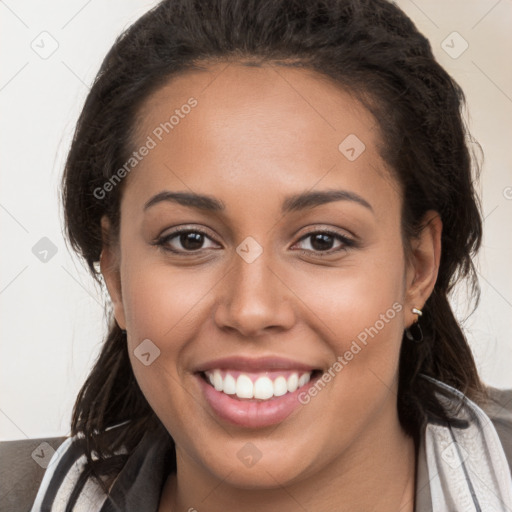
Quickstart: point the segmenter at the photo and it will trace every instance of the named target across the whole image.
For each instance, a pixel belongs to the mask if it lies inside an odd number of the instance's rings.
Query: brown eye
[[[355,245],[353,240],[345,236],[338,233],[327,231],[317,231],[306,234],[299,242],[309,240],[308,246],[302,249],[311,252],[326,252],[335,253]],[[338,246],[333,249],[333,245],[338,241]]]
[[[178,234],[178,239],[184,249],[191,251],[201,249],[204,242],[204,235],[200,233],[194,232],[190,232],[186,233]]]
[[[199,229],[185,229],[181,228],[161,237],[156,241],[155,245],[161,246],[164,249],[174,253],[182,254],[191,253],[214,247],[215,246],[204,246],[205,242],[212,241],[208,235]]]

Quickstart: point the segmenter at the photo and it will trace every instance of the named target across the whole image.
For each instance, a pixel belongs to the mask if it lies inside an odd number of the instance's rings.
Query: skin
[[[403,330],[417,319],[410,308],[421,308],[433,290],[439,266],[441,222],[436,212],[428,212],[426,228],[411,243],[411,257],[406,259],[400,227],[401,189],[377,151],[380,135],[376,119],[347,92],[314,71],[273,66],[251,67],[232,62],[211,64],[206,70],[188,72],[173,79],[147,99],[140,110],[135,147],[140,147],[153,130],[193,95],[199,103],[146,157],[125,180],[121,205],[121,223],[118,243],[108,243],[109,221],[102,219],[105,237],[101,266],[120,327],[126,329],[132,366],[143,394],[176,442],[178,473],[167,478],[159,511],[227,511],[242,503],[244,511],[414,511],[414,441],[405,435],[399,424],[396,403],[399,352]],[[229,425],[212,414],[191,371],[199,363],[230,355],[287,357],[327,370],[363,330],[374,324],[396,302],[403,307],[307,405],[301,406],[279,425],[258,430]],[[339,200],[282,216],[281,203],[289,194],[340,188],[359,195],[371,205],[370,209],[354,201]],[[226,205],[223,212],[207,212],[163,201],[144,211],[145,202],[163,190],[201,193],[216,197]],[[151,242],[179,225],[207,230],[201,250],[187,252],[177,236],[166,245],[189,255],[174,255]],[[326,249],[317,249],[310,234],[325,228],[358,242],[335,253],[344,244],[333,237]],[[133,354],[134,349],[147,337],[162,351],[150,366],[144,366]],[[348,134],[355,134],[367,147],[352,163],[337,148]],[[251,264],[243,260],[235,250],[250,235],[264,250]],[[245,467],[236,454],[248,441],[255,445],[263,456],[253,467]]]

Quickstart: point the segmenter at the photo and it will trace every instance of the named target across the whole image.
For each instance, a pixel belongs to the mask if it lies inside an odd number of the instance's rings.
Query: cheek
[[[319,326],[323,325],[322,333],[338,355],[349,349],[351,340],[358,339],[364,343],[365,335],[369,336],[368,329],[373,334],[372,338],[377,336],[374,326],[381,335],[382,343],[386,343],[387,338],[397,339],[394,334],[402,332],[402,315],[404,295],[403,288],[403,276],[404,262],[399,252],[395,251],[387,255],[383,251],[378,257],[362,258],[358,261],[347,260],[347,264],[341,268],[318,268],[307,274],[289,274],[294,292],[318,318]]]
[[[121,268],[123,299],[128,336],[128,347],[133,369],[142,390],[152,406],[165,395],[166,409],[181,394],[171,392],[182,377],[179,373],[181,357],[187,346],[196,339],[199,327],[204,324],[204,303],[215,282],[212,272],[202,274],[197,269],[172,267],[161,262],[149,262],[147,255],[138,256],[135,250],[123,260]],[[153,352],[158,356],[146,367],[137,356],[144,342],[149,347],[150,357],[145,359],[153,360]],[[155,406],[156,411],[162,407]],[[160,392],[165,389],[165,394]]]
[[[135,337],[143,339],[148,338],[158,340],[166,339],[183,340],[187,330],[193,327],[197,312],[200,308],[201,302],[211,291],[214,281],[212,272],[202,272],[198,269],[174,267],[161,263],[146,263],[142,261],[139,266],[134,258],[125,262],[123,289],[123,301],[128,329]]]
[[[361,258],[358,262],[341,269],[324,269],[308,279],[297,279],[293,287],[294,292],[304,300],[310,313],[308,323],[315,326],[319,337],[328,343],[333,355],[329,374],[324,374],[326,386],[318,388],[328,396],[329,402],[338,404],[338,408],[331,409],[334,416],[333,421],[346,421],[346,413],[352,418],[362,420],[377,409],[396,384],[400,349],[404,326],[403,321],[404,304],[403,281],[404,261],[400,251],[391,247],[372,258]],[[313,396],[305,396],[303,401],[314,400]],[[339,416],[340,407],[344,410],[345,415]]]
[[[149,263],[147,258],[136,259],[132,253],[131,258],[126,258],[124,262],[123,300],[127,324],[129,356],[135,376],[140,388],[151,407],[170,432],[177,443],[186,443],[190,417],[185,414],[177,414],[176,411],[190,411],[190,396],[187,389],[190,377],[182,375],[183,355],[198,336],[199,327],[205,323],[203,301],[207,300],[215,281],[211,272],[201,276],[197,269],[173,268],[158,262]],[[143,340],[150,340],[153,345],[149,344],[150,359],[153,359],[153,350],[157,351],[157,357],[148,365],[143,364],[137,355],[142,352],[137,348],[148,341]]]

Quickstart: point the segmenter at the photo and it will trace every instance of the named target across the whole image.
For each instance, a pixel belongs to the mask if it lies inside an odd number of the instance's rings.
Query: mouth
[[[274,369],[251,371],[216,367],[194,373],[208,408],[218,419],[226,423],[240,427],[256,429],[272,426],[282,422],[302,405],[299,399],[300,394],[307,391],[322,376],[322,369]]]
[[[316,380],[321,375],[321,370],[314,370],[308,371],[298,370],[278,371],[272,370],[261,372],[243,372],[235,370],[227,370],[218,368],[198,373],[203,380],[217,391],[238,400],[262,402],[272,400],[297,391],[312,380]]]

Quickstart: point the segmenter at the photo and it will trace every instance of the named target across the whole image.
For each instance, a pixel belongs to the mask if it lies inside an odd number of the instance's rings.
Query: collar
[[[171,438],[162,425],[161,430],[147,431],[130,456],[117,477],[111,489],[110,498],[106,500],[100,512],[117,512],[121,510],[125,512],[157,512],[163,487],[169,474],[176,471],[175,450]]]

